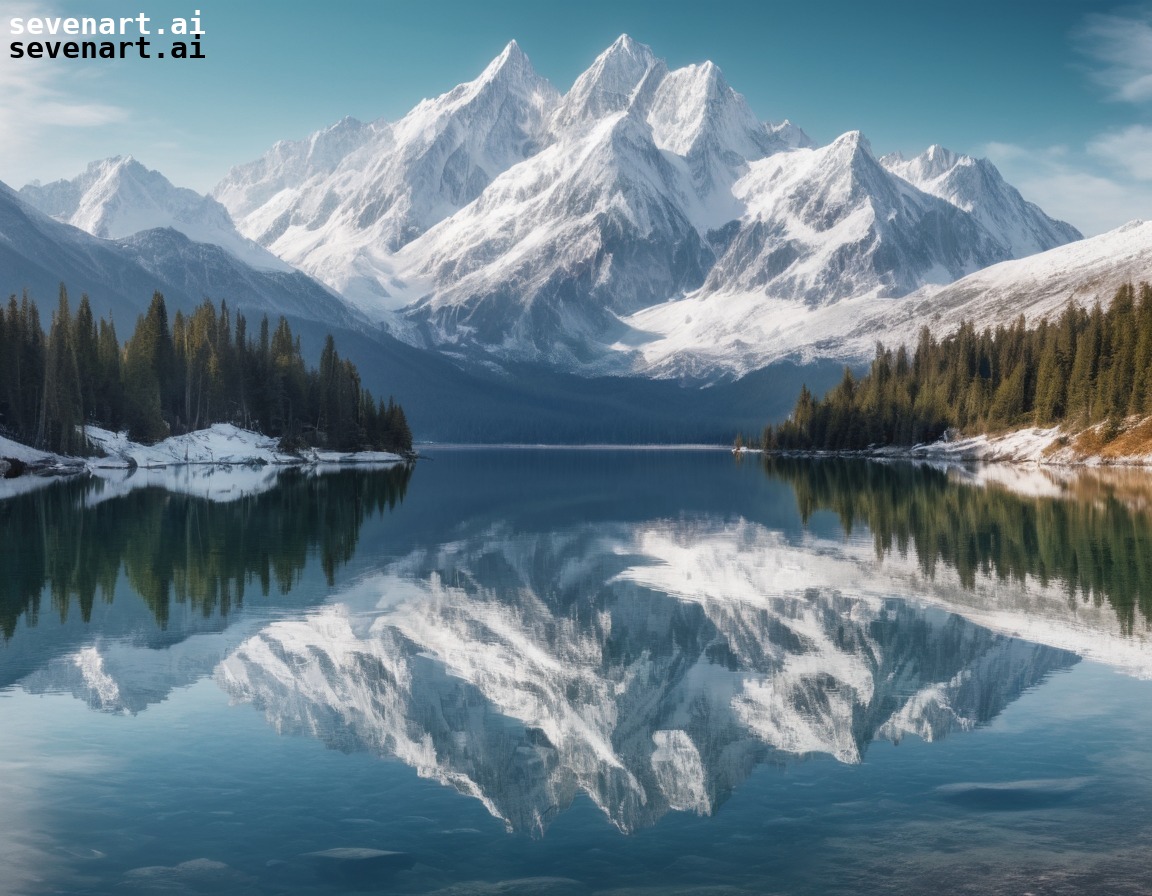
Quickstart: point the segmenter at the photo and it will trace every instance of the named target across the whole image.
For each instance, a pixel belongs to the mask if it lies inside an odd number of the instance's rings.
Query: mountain
[[[26,289],[44,311],[52,308],[61,282],[70,290],[74,306],[82,292],[89,295],[95,316],[108,316],[130,328],[137,315],[145,311],[155,290],[164,293],[170,312],[192,310],[208,297],[215,301],[225,300],[249,316],[283,314],[294,320],[320,321],[334,327],[360,327],[358,319],[341,300],[317,282],[295,270],[257,270],[218,245],[195,242],[173,228],[145,230],[121,239],[102,239],[46,216],[9,188],[0,183],[0,270],[4,279],[0,291],[14,294]]]
[[[196,242],[221,246],[246,264],[261,270],[289,272],[291,267],[252,241],[242,237],[236,229],[227,210],[218,201],[188,189],[176,187],[158,171],[149,170],[129,155],[92,162],[84,173],[71,180],[62,180],[44,185],[30,184],[20,190],[21,198],[53,218],[105,239],[118,239],[156,228],[173,228]]]
[[[300,141],[278,143],[260,159],[232,169],[209,199],[178,188],[130,158],[101,161],[75,180],[25,187],[18,207],[0,193],[0,259],[11,291],[27,287],[42,301],[63,281],[130,323],[156,288],[176,307],[189,308],[208,296],[247,313],[280,314],[330,327],[375,393],[401,396],[423,436],[442,439],[551,441],[728,440],[735,428],[754,429],[786,411],[801,380],[818,390],[834,381],[838,363],[866,360],[877,338],[890,342],[908,332],[913,318],[943,320],[932,305],[933,291],[987,266],[1075,239],[1079,234],[1027,203],[988,163],[934,147],[915,159],[876,158],[863,134],[853,131],[819,147],[791,122],[763,123],[711,61],[671,70],[650,48],[624,35],[603,51],[563,96],[539,75],[513,41],[475,79],[420,104],[396,122],[343,120]],[[30,202],[107,238],[88,240],[45,216],[32,220]],[[323,329],[301,329],[306,351],[318,351]]]
[[[870,295],[890,297],[906,294],[926,282],[946,282],[1007,257],[1006,251],[972,216],[888,173],[875,158],[866,139],[858,132],[848,132],[826,147],[796,150],[757,161],[732,190],[745,209],[727,248],[704,283],[703,295],[755,292],[768,297],[803,300],[808,305],[828,304],[842,299]]]
[[[1072,227],[1052,220],[1005,183],[991,163],[933,147],[917,159],[875,158],[864,135],[854,131],[818,148],[792,123],[764,124],[711,61],[672,70],[646,46],[623,34],[560,96],[513,41],[476,79],[421,104],[396,123],[343,121],[298,143],[279,143],[260,160],[233,169],[214,191],[245,234],[324,282],[399,339],[465,361],[535,364],[577,373],[714,380],[756,368],[705,362],[717,316],[729,327],[733,308],[771,315],[780,307],[817,309],[847,301],[897,299],[929,284],[942,286],[981,268],[1080,238]],[[785,355],[805,357],[806,345],[782,345]]]
[[[285,315],[301,338],[306,358],[318,359],[326,333],[333,334],[342,355],[356,362],[364,385],[378,396],[393,395],[404,404],[411,427],[423,440],[477,442],[727,442],[734,424],[748,431],[762,427],[765,414],[785,413],[792,394],[765,395],[765,381],[783,382],[790,393],[815,374],[787,364],[736,385],[704,393],[669,382],[613,377],[586,378],[544,368],[465,369],[444,355],[415,348],[369,326],[333,294],[303,273],[254,270],[218,246],[194,242],[171,228],[145,231],[121,240],[104,240],[52,219],[0,183],[0,295],[27,293],[49,313],[62,282],[68,287],[74,306],[83,292],[89,295],[95,316],[114,319],[122,335],[146,309],[154,291],[164,292],[170,313],[192,310],[208,297],[243,312],[253,324],[260,314]],[[830,385],[837,373],[830,364],[815,375]]]
[[[426,234],[402,254],[418,257],[411,270],[431,284],[430,295],[404,311],[431,346],[460,346],[492,352],[504,359],[540,360],[569,370],[593,359],[587,347],[613,328],[617,317],[701,284],[713,254],[685,213],[683,198],[685,185],[677,169],[656,146],[649,125],[634,112],[619,112],[559,142],[502,175],[473,203]]]
[[[928,324],[937,335],[953,332],[966,319],[981,327],[1009,324],[1022,313],[1029,323],[1059,313],[1069,300],[1087,306],[1098,300],[1107,305],[1119,285],[1148,279],[1152,266],[1152,223],[1135,221],[1105,234],[1074,242],[1027,257],[991,265],[944,286],[927,285],[901,298],[876,301],[866,295],[812,308],[802,301],[764,301],[756,292],[711,297],[700,292],[685,299],[649,308],[625,318],[625,323],[649,337],[634,344],[636,369],[655,377],[693,376],[709,380],[736,378],[787,358],[803,364],[818,359],[861,364],[872,357],[878,340],[889,346],[914,344],[922,327]]]
[[[1014,187],[1008,185],[990,161],[952,152],[938,145],[933,145],[920,155],[907,161],[898,153],[882,157],[879,162],[886,168],[925,192],[945,200],[971,214],[991,233],[1004,242],[1012,258],[1018,258],[1081,239],[1082,235],[1070,225],[1050,218],[1037,206],[1025,200]]]
[[[1152,222],[1133,221],[1109,232],[1021,259],[1004,262],[976,272],[938,290],[922,290],[913,294],[887,317],[885,324],[911,333],[918,320],[943,334],[956,328],[966,318],[983,327],[1009,323],[1021,314],[1030,324],[1048,316],[1057,316],[1070,301],[1089,308],[1096,300],[1108,305],[1119,286],[1148,280],[1152,273]]]
[[[233,168],[217,188],[217,197],[239,219],[246,217],[284,191],[296,191],[307,182],[330,175],[346,156],[370,142],[382,130],[389,135],[391,129],[385,123],[365,124],[349,116],[339,122],[300,141],[280,141],[259,160]]]
[[[550,120],[550,129],[553,134],[562,134],[585,127],[591,127],[604,118],[629,109],[635,105],[643,106],[650,101],[652,92],[667,74],[667,66],[655,57],[650,48],[635,41],[627,35],[621,35],[612,45],[597,57],[589,68],[579,76],[568,93],[559,100]]]
[[[527,57],[513,40],[477,79],[421,104],[393,126],[383,121],[366,126],[350,120],[299,145],[278,145],[260,161],[233,170],[213,192],[235,215],[239,229],[294,265],[314,274],[361,308],[378,312],[405,285],[394,277],[391,255],[436,223],[473,201],[498,174],[535,153],[545,135],[547,117],[558,99],[552,87],[534,71]]]
[[[266,314],[274,321],[280,314],[292,319],[319,322],[331,327],[359,329],[363,320],[326,288],[305,274],[285,266],[285,270],[262,270],[250,266],[222,247],[206,242],[196,242],[173,228],[161,228],[141,232],[113,242],[121,252],[155,277],[164,295],[209,297],[217,302],[224,300],[250,317]]]

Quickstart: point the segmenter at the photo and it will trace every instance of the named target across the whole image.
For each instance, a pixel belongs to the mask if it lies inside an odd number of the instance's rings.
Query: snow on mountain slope
[[[290,266],[237,231],[227,210],[218,201],[188,189],[176,187],[159,172],[146,168],[132,157],[116,157],[90,163],[87,170],[72,180],[62,180],[44,185],[30,184],[20,190],[21,197],[50,216],[104,239],[119,239],[150,229],[172,227],[195,241],[222,247],[249,265],[262,270],[291,271]]]
[[[1006,184],[991,164],[933,148],[917,159],[875,158],[864,136],[854,131],[819,149],[792,123],[763,124],[710,61],[671,71],[649,48],[622,34],[561,97],[536,72],[514,41],[476,79],[419,105],[398,122],[364,125],[349,119],[300,143],[279,143],[265,158],[233,170],[214,192],[234,213],[243,232],[325,283],[405,342],[486,361],[537,360],[589,375],[609,372],[669,376],[743,372],[769,355],[819,356],[826,338],[838,352],[858,326],[854,311],[819,312],[819,306],[870,298],[883,303],[929,285],[942,286],[983,267],[1078,238],[1075,229],[1050,219]],[[737,357],[725,363],[720,348],[731,340]]]
[[[113,316],[117,321],[132,321],[146,309],[153,293],[158,287],[164,289],[175,306],[179,298],[191,304],[188,297],[171,290],[112,242],[99,239],[81,230],[53,219],[31,205],[5,184],[0,183],[0,286],[4,294],[26,291],[44,307],[51,307],[63,281],[76,300],[82,292],[89,295],[95,316]]]
[[[569,92],[560,100],[550,120],[550,128],[554,134],[594,125],[604,118],[637,106],[642,110],[650,100],[652,91],[666,75],[667,69],[663,62],[657,59],[648,46],[638,43],[627,35],[621,35],[611,46],[596,58],[591,66],[577,78]]]
[[[394,126],[380,121],[366,128],[347,121],[345,139],[314,137],[304,145],[280,145],[256,163],[233,170],[213,192],[235,212],[241,230],[283,258],[323,280],[357,305],[380,316],[382,304],[405,305],[404,283],[396,279],[391,254],[476,198],[498,174],[535,153],[544,137],[547,119],[558,98],[553,88],[534,71],[527,57],[513,40],[477,79],[420,104]],[[304,182],[294,172],[322,144],[324,164],[304,165]],[[397,291],[402,298],[386,302]],[[332,158],[347,150],[337,163]]]
[[[147,307],[155,290],[165,295],[170,313],[191,311],[205,299],[224,300],[256,321],[261,312],[275,318],[279,313],[331,325],[360,328],[364,322],[337,296],[303,273],[292,270],[261,270],[251,266],[220,246],[195,241],[173,228],[155,228],[117,240],[102,239],[45,215],[5,185],[0,184],[0,272],[4,293],[19,293],[26,289],[42,308],[53,306],[61,283],[66,284],[75,306],[81,294],[89,295],[94,315],[130,325]]]
[[[925,283],[945,283],[1007,257],[1007,253],[967,214],[948,203],[924,193],[886,171],[873,156],[867,140],[858,132],[849,132],[824,148],[779,153],[752,164],[749,173],[734,185],[733,193],[747,208],[731,242],[710,273],[702,291],[706,294],[750,292],[817,305],[865,295],[888,297],[904,295]]]
[[[458,286],[460,275],[446,276],[442,240],[421,240],[420,235],[442,220],[455,218],[470,202],[491,191],[500,173],[526,165],[518,183],[537,185],[541,168],[571,162],[575,169],[555,172],[551,179],[576,178],[589,172],[577,152],[538,159],[548,149],[574,146],[626,111],[656,131],[652,139],[665,155],[664,203],[691,222],[701,238],[741,213],[731,193],[731,183],[746,170],[748,160],[811,141],[789,121],[775,126],[760,123],[711,62],[670,73],[649,48],[623,35],[599,56],[562,99],[539,77],[514,41],[476,80],[421,104],[398,123],[362,125],[350,119],[301,143],[281,143],[259,161],[233,169],[213,193],[233,211],[243,232],[331,286],[367,314],[384,322],[403,339],[427,344],[430,332],[454,351],[459,347],[457,330],[438,321],[425,333],[397,322],[388,312],[412,305],[463,303],[458,315],[472,320],[471,304],[487,302],[485,290],[466,296]],[[510,295],[520,291],[525,257],[534,268],[553,266],[564,280],[560,255],[548,262],[543,253],[555,248],[555,240],[510,239],[506,233],[485,247],[511,279],[498,287]],[[622,234],[613,255],[604,257],[633,284],[654,273],[646,245],[626,246]],[[566,220],[571,209],[557,203],[533,218],[550,233],[566,232],[566,242],[595,242],[600,236],[584,233],[580,220]],[[574,301],[592,306],[608,287],[578,264],[562,290]],[[592,331],[580,324],[558,335],[560,342],[582,341],[612,325],[613,308],[600,308]],[[674,274],[654,281],[645,302],[658,302],[695,285]],[[536,356],[533,344],[512,346],[520,336],[509,332],[487,343],[499,355]],[[502,185],[495,190],[516,209],[523,199]],[[536,308],[535,315],[566,321],[565,310]],[[458,265],[469,270],[476,260],[463,257]],[[614,306],[636,306],[628,297]],[[589,356],[587,344],[576,354]],[[487,210],[495,203],[485,195]]]
[[[415,261],[414,270],[431,283],[431,295],[407,311],[406,316],[420,325],[432,344],[472,345],[505,357],[547,360],[569,366],[587,359],[584,348],[614,324],[615,315],[629,312],[700,285],[713,255],[683,211],[689,186],[655,144],[649,126],[634,112],[621,112],[604,119],[595,128],[560,141],[498,178],[475,202],[428,233],[401,253]]]
[[[754,115],[744,99],[727,84],[719,68],[710,62],[673,70],[659,83],[646,114],[657,146],[683,158],[689,169],[692,183],[703,205],[704,215],[697,219],[703,230],[717,228],[741,216],[742,206],[732,192],[732,184],[748,170],[748,163],[787,147],[786,139],[777,138]]]
[[[738,376],[784,358],[828,358],[856,364],[872,357],[876,343],[913,345],[922,326],[928,325],[939,335],[955,330],[963,320],[976,321],[980,327],[1009,323],[1022,313],[1030,323],[1059,313],[1070,299],[1082,305],[1109,301],[1119,285],[1152,278],[1152,222],[1132,222],[1109,233],[1071,243],[1035,255],[990,266],[943,287],[925,287],[899,299],[854,298],[815,308],[794,300],[766,299],[758,291],[711,296],[700,293],[640,311],[623,319],[629,327],[648,336],[618,347],[636,354],[635,369],[649,375],[709,379],[719,376]]]
[[[195,242],[173,228],[159,228],[141,232],[113,243],[119,252],[153,275],[153,288],[166,293],[173,285],[181,295],[196,297],[196,304],[208,297],[215,301],[227,301],[232,308],[243,312],[255,321],[258,314],[267,314],[273,321],[281,314],[354,329],[364,326],[365,320],[339,298],[320,283],[301,272],[286,266],[286,270],[261,270],[248,265],[226,250],[210,243]]]
[[[987,160],[954,153],[938,145],[934,145],[912,160],[905,160],[897,153],[879,159],[886,168],[925,192],[943,199],[972,214],[983,227],[1008,248],[1011,257],[1019,258],[1083,238],[1071,225],[1050,218],[1037,206],[1023,199],[1017,190],[1005,182],[997,169]]]
[[[284,191],[296,197],[311,180],[330,175],[348,155],[371,141],[382,137],[387,142],[391,129],[385,122],[366,124],[348,116],[335,124],[300,141],[280,141],[260,159],[233,168],[215,190],[216,199],[228,208],[237,220],[242,220]],[[288,206],[287,200],[281,200],[279,204]]]
[[[955,329],[965,319],[989,326],[1009,322],[1022,314],[1029,323],[1058,314],[1070,300],[1087,307],[1098,300],[1107,305],[1120,285],[1152,280],[1152,222],[1133,221],[1115,230],[1021,259],[1008,261],[980,270],[939,290],[922,290],[907,297],[897,313],[886,315],[889,324],[909,334],[925,322],[941,333]]]

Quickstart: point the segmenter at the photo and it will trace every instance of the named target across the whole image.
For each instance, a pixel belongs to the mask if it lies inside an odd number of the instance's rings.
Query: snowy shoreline
[[[779,456],[802,457],[853,457],[869,459],[908,459],[957,464],[988,463],[1061,467],[1096,467],[1105,466],[1152,467],[1152,449],[1138,453],[1087,452],[1075,446],[1080,437],[1100,431],[1102,424],[1082,432],[1069,432],[1057,427],[1030,427],[994,435],[985,434],[947,439],[910,446],[887,446],[858,450],[771,451],[766,453]],[[742,451],[760,453],[760,449],[738,449]],[[1147,424],[1146,419],[1128,429]]]
[[[24,465],[27,474],[42,476],[64,476],[88,473],[99,475],[105,471],[162,468],[191,465],[236,466],[387,466],[406,463],[409,459],[395,453],[379,451],[341,452],[306,448],[298,452],[280,451],[277,439],[227,424],[216,424],[206,429],[169,438],[151,446],[131,442],[125,433],[117,433],[91,426],[84,428],[90,442],[107,456],[90,458],[68,457],[38,450],[0,436],[0,473],[7,477],[10,460]]]

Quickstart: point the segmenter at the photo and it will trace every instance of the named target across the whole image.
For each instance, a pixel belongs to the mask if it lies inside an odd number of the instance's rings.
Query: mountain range
[[[1020,313],[1049,314],[1052,302],[1020,301],[981,299],[984,271],[1041,280],[1060,273],[1059,295],[1102,296],[1152,261],[1152,232],[1138,226],[1081,243],[1081,234],[1024,199],[989,162],[933,146],[914,158],[875,155],[863,134],[853,130],[820,147],[792,122],[763,123],[711,61],[672,70],[646,46],[622,35],[563,94],[537,73],[514,40],[474,80],[421,103],[397,122],[343,120],[300,141],[278,143],[259,159],[234,167],[207,197],[179,188],[130,157],[94,162],[75,179],[0,191],[0,256],[10,289],[52,295],[61,279],[121,315],[134,315],[158,288],[180,307],[210,296],[255,311],[326,323],[344,334],[375,392],[413,388],[463,414],[434,437],[461,438],[483,426],[459,396],[483,395],[504,432],[534,406],[598,407],[608,394],[626,393],[648,409],[651,438],[712,437],[711,424],[673,433],[663,424],[706,405],[731,428],[747,425],[759,389],[758,422],[784,411],[800,378],[825,386],[841,364],[862,362],[878,340],[908,339],[922,323],[952,324],[967,315],[992,324]],[[788,398],[762,394],[765,369],[788,391]],[[1133,261],[1121,274],[1106,263],[1117,245]],[[588,438],[632,439],[615,425]],[[1059,246],[1090,244],[1096,248],[1052,256]],[[1082,271],[1076,259],[1100,258]]]

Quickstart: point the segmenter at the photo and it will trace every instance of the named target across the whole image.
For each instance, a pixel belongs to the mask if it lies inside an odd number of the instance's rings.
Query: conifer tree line
[[[329,334],[316,369],[306,367],[298,339],[283,316],[273,330],[266,315],[252,334],[243,315],[206,300],[187,317],[178,310],[170,324],[163,295],[155,293],[147,312],[139,317],[131,337],[121,346],[113,322],[94,318],[86,294],[73,314],[63,285],[46,334],[37,305],[25,293],[19,301],[13,294],[0,314],[0,427],[13,438],[46,450],[73,455],[88,453],[81,425],[92,424],[127,433],[131,439],[147,444],[224,421],[280,438],[289,448],[307,445],[344,451],[366,448],[399,452],[411,452],[412,436],[402,407],[391,399],[377,402],[361,382],[355,365],[339,355]]]
[[[869,371],[859,379],[846,367],[842,381],[819,400],[804,386],[788,421],[764,429],[762,447],[774,450],[860,450],[871,446],[906,445],[937,440],[949,429],[983,433],[1023,426],[1063,424],[1081,428],[1105,422],[1113,434],[1127,415],[1152,415],[1152,286],[1144,282],[1137,288],[1129,284],[1120,287],[1106,311],[1098,301],[1088,310],[1070,302],[1058,317],[1027,328],[1022,315],[1010,325],[978,330],[971,321],[963,322],[957,332],[939,340],[925,326],[911,355],[903,345],[895,351],[879,345]]]

